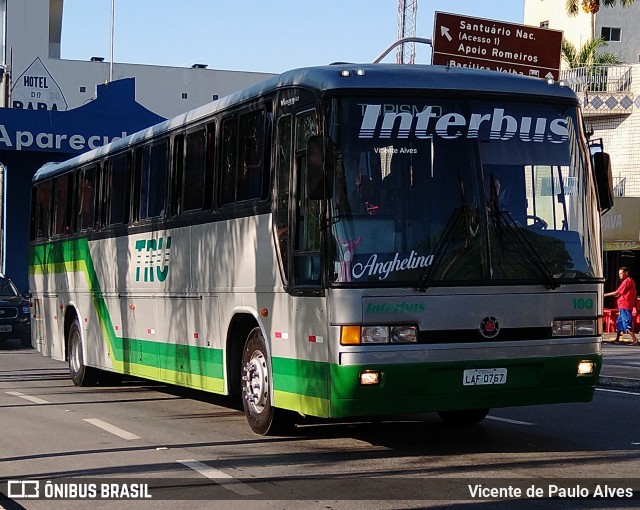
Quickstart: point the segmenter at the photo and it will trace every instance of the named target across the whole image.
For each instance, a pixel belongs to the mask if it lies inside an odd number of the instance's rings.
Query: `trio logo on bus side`
[[[489,129],[489,139],[494,140],[507,141],[517,136],[523,142],[549,142],[557,144],[566,142],[569,136],[566,118],[554,118],[522,116],[518,117],[509,114],[502,108],[494,108],[492,113],[471,113],[468,117],[459,113],[443,113],[441,107],[427,105],[420,111],[402,111],[399,107],[394,111],[386,111],[382,114],[382,104],[363,104],[363,117],[359,134],[360,139],[392,139],[392,131],[397,130],[397,139],[406,139],[412,135],[420,139],[429,139],[435,135],[443,139],[456,139],[460,138],[475,139],[480,138],[480,132]]]
[[[171,242],[172,236],[164,238],[141,239],[136,241],[135,248],[137,254],[135,276],[135,282],[164,282],[168,276]]]

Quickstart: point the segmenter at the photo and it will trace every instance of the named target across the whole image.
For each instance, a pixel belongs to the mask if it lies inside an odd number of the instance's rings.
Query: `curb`
[[[610,376],[603,376],[601,375],[597,384],[597,386],[611,387],[629,389],[640,389],[640,379],[620,377]]]

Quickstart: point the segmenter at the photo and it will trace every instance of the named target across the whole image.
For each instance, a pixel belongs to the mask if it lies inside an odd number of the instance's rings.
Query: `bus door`
[[[293,271],[295,294],[300,295],[319,295],[321,279],[320,248],[321,200],[310,200],[307,188],[307,144],[309,137],[317,134],[317,114],[315,109],[299,112],[295,117],[294,138],[294,162],[293,210],[293,222],[294,228],[293,247]]]
[[[275,231],[280,252],[282,273],[287,305],[279,308],[287,311],[278,318],[288,333],[289,342],[277,341],[273,343],[273,356],[298,359],[299,361],[326,362],[328,358],[326,306],[321,284],[321,226],[322,200],[310,200],[306,189],[307,155],[307,144],[309,137],[318,134],[318,115],[315,107],[299,107],[280,112],[276,130],[277,153],[276,158],[277,186]],[[306,372],[302,370],[293,382],[290,378],[287,392],[305,396],[326,395],[329,381],[327,374]],[[278,387],[278,362],[274,360],[274,384]],[[326,363],[311,363],[309,367],[319,371]],[[274,321],[274,327],[277,332],[279,325]],[[317,402],[314,398],[307,402]]]

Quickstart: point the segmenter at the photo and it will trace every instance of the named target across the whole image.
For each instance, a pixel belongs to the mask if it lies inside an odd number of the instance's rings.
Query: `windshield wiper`
[[[443,231],[444,234],[437,247],[434,253],[433,264],[425,267],[417,281],[416,286],[416,290],[422,292],[426,292],[430,285],[436,268],[440,266],[440,261],[444,259],[442,256],[447,250],[456,231],[456,226],[460,219],[467,216],[464,212],[464,208],[457,208],[450,217]]]
[[[535,249],[533,245],[523,233],[521,229],[512,217],[508,211],[500,210],[496,203],[492,203],[490,207],[490,215],[498,220],[498,227],[504,228],[507,232],[511,233],[513,237],[523,250],[536,269],[543,283],[550,289],[557,289],[560,285],[551,273],[540,255]]]

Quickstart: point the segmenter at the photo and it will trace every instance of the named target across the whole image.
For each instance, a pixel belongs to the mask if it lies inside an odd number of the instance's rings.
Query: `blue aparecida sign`
[[[17,151],[37,151],[76,154],[99,147],[134,132],[166,119],[148,110],[135,101],[135,79],[129,78],[97,86],[97,98],[81,107],[65,111],[10,108],[0,109],[0,151],[10,150]]]

